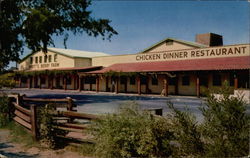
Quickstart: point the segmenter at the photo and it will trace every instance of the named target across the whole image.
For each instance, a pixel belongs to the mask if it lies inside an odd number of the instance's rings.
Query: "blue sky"
[[[199,1],[188,1],[190,2],[181,1],[177,2],[173,1],[120,1],[93,1],[89,9],[93,11],[92,16],[96,18],[107,18],[111,20],[111,25],[119,34],[112,37],[111,42],[100,37],[90,37],[85,34],[75,36],[70,34],[67,44],[67,49],[75,49],[89,51],[94,51],[103,52],[115,55],[136,53],[168,37],[191,41],[195,41],[195,35],[199,33],[206,33],[211,32],[223,35],[225,45],[241,43],[249,43],[250,20],[250,3],[246,1],[207,1],[203,2]],[[55,37],[55,47],[63,48],[63,37]],[[28,54],[28,50],[20,57],[22,57]]]

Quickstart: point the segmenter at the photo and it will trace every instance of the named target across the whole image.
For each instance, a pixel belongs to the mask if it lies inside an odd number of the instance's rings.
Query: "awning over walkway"
[[[103,73],[111,71],[120,72],[151,72],[172,71],[192,71],[213,70],[233,70],[246,69],[250,69],[250,57],[248,56],[244,56],[242,57],[236,57],[220,58],[200,59],[186,60],[170,61],[148,62],[125,63],[114,64],[101,70],[93,71],[88,73]]]

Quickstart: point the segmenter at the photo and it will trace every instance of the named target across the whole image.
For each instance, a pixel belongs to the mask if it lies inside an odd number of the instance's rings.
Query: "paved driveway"
[[[201,107],[204,102],[203,99],[198,98],[194,97],[176,96],[163,97],[155,95],[146,95],[140,96],[133,94],[126,95],[124,94],[102,93],[89,92],[67,91],[61,90],[27,89],[12,89],[10,90],[1,90],[7,93],[16,93],[25,94],[30,97],[47,98],[61,98],[70,97],[76,100],[77,107],[77,111],[91,113],[95,114],[112,113],[118,110],[120,106],[129,102],[134,102],[138,103],[141,109],[162,108],[163,110],[163,114],[166,115],[169,110],[167,106],[167,102],[173,102],[174,106],[181,110],[186,110],[188,109],[191,113],[195,114],[199,121],[202,119],[201,114],[199,107]]]

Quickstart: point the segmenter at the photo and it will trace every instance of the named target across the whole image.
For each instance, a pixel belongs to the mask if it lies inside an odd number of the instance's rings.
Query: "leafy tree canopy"
[[[9,61],[18,61],[20,53],[24,52],[23,51],[24,42],[32,51],[37,51],[42,50],[46,53],[48,45],[54,45],[54,42],[52,38],[53,35],[64,36],[64,44],[66,48],[66,42],[68,38],[68,32],[72,32],[75,34],[81,34],[85,31],[89,36],[93,36],[95,37],[99,35],[104,39],[110,40],[111,36],[118,33],[110,26],[110,20],[106,19],[96,19],[91,16],[91,12],[86,8],[91,4],[90,0],[1,0],[0,3],[0,50],[1,54],[0,59],[0,71],[9,64]]]

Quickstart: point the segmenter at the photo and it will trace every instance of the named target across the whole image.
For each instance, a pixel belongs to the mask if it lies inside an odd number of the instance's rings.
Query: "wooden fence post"
[[[31,105],[30,107],[31,113],[31,129],[33,137],[33,141],[34,139],[36,142],[37,138],[37,134],[38,136],[37,131],[38,133],[37,126],[37,117],[36,106],[35,105]]]
[[[16,101],[16,102],[18,105],[22,105],[22,98],[24,97],[19,94],[17,94]]]
[[[68,100],[67,111],[73,111],[73,101],[71,97],[67,97]]]
[[[67,111],[73,111],[73,101],[71,97],[67,97],[68,100]],[[71,119],[67,122],[73,122],[73,118],[69,118]]]

